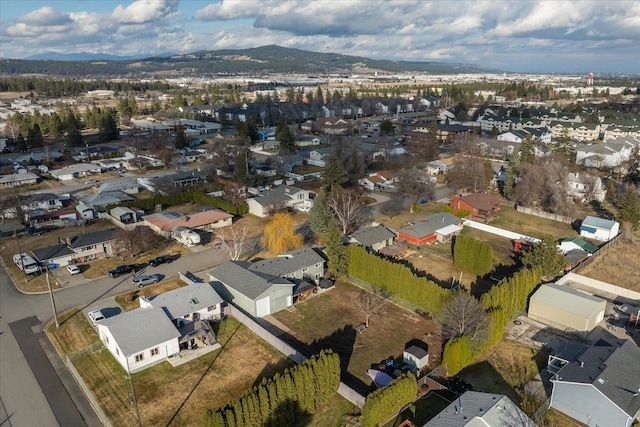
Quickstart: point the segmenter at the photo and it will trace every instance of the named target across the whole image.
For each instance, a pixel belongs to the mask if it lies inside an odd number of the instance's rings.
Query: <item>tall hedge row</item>
[[[340,380],[340,362],[338,354],[328,350],[323,350],[320,354],[309,359],[299,366],[286,370],[281,374],[277,374],[270,380],[265,379],[258,385],[237,400],[229,403],[225,407],[207,411],[203,420],[203,427],[274,427],[295,425],[312,414],[320,407],[326,404],[337,391]]]
[[[439,286],[434,282],[423,277],[419,277],[407,266],[384,259],[374,254],[369,253],[365,248],[352,244],[349,248],[349,266],[348,271],[349,275],[361,279],[398,297],[410,303],[423,308],[430,313],[438,313],[444,301],[451,292]]]
[[[375,427],[379,426],[391,416],[397,413],[407,404],[415,400],[417,393],[417,384],[415,376],[409,372],[407,375],[396,379],[387,386],[377,390],[367,396],[365,404],[362,409],[362,423],[363,427]]]
[[[147,211],[151,211],[155,209],[156,205],[160,204],[164,208],[192,202],[205,206],[209,205],[220,209],[235,215],[244,215],[248,213],[249,209],[246,201],[239,205],[235,205],[221,198],[210,196],[200,191],[194,190],[188,190],[166,195],[157,194],[150,198],[130,201],[126,201],[121,203],[107,206],[107,211],[117,206],[134,207]]]
[[[458,235],[455,240],[454,249],[454,261],[455,265],[466,271],[470,272],[478,276],[483,276],[490,272],[492,268],[494,256],[492,247],[488,244],[465,235]]]

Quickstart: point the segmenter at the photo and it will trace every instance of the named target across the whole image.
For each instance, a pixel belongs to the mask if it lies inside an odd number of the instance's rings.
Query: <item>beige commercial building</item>
[[[566,331],[588,332],[603,320],[606,306],[606,301],[600,298],[569,288],[555,284],[544,284],[530,297],[528,316],[532,319],[561,330]]]

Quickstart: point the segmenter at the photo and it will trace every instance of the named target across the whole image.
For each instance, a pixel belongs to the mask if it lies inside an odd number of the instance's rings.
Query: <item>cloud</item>
[[[28,13],[17,19],[17,22],[35,26],[57,26],[67,24],[72,22],[67,14],[60,13],[49,6],[43,6],[43,7]]]
[[[116,22],[126,24],[131,23],[136,24],[145,23],[160,19],[166,18],[176,14],[179,0],[138,0],[125,7],[118,5],[113,11],[112,16]]]

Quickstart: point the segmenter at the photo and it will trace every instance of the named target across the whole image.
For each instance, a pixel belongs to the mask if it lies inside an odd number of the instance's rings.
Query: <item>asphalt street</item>
[[[0,267],[0,426],[97,426],[95,415],[89,413],[88,403],[71,378],[63,363],[42,332],[43,327],[54,317],[48,295],[26,295],[17,290],[4,269]],[[84,313],[100,305],[103,300],[132,289],[130,274],[113,279],[107,277],[60,289],[54,293],[58,314],[73,308],[80,308]],[[227,260],[228,256],[221,250],[209,249],[182,256],[172,263],[146,269],[148,273],[162,274],[166,280],[178,276],[178,272],[202,272]],[[206,274],[199,275],[206,280]]]

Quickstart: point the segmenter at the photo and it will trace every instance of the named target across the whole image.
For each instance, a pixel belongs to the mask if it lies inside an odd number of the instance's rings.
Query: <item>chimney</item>
[[[67,245],[71,245],[72,241],[70,237],[67,236],[65,239],[65,241]]]
[[[581,368],[584,367],[584,362],[582,361],[581,360],[580,365]]]

